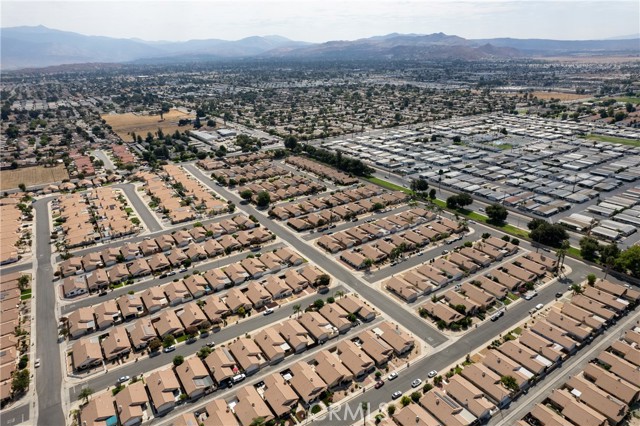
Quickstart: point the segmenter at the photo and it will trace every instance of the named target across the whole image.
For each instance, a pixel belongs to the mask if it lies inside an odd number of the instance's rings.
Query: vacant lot
[[[38,185],[63,181],[61,180],[70,178],[64,166],[59,165],[54,167],[37,166],[17,169],[13,170],[6,170],[0,171],[0,190],[5,190],[17,188],[22,183],[28,187],[34,185]]]
[[[174,109],[163,115],[164,120],[161,120],[159,115],[142,115],[133,113],[119,114],[106,114],[101,117],[111,126],[114,131],[124,142],[132,142],[131,133],[133,132],[145,138],[148,132],[155,133],[160,128],[166,134],[171,134],[178,130],[183,131],[193,129],[190,125],[179,127],[178,120],[190,118],[193,119],[196,117]]]
[[[535,91],[531,94],[539,99],[543,100],[558,99],[562,101],[569,101],[579,99],[590,99],[593,95],[571,93],[539,91]]]

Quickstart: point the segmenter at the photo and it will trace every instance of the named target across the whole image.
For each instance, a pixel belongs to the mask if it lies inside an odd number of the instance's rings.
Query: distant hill
[[[475,60],[495,58],[502,59],[532,56],[625,54],[638,55],[640,51],[640,38],[581,41],[560,41],[556,40],[503,38],[479,40],[471,40],[456,36],[437,33],[428,35],[395,33],[350,41],[331,41],[323,43],[310,43],[295,41],[279,36],[254,36],[235,41],[216,39],[192,40],[182,42],[160,41],[146,41],[138,39],[121,39],[97,36],[89,36],[37,26],[27,27],[2,28],[0,40],[1,48],[0,64],[4,70],[90,63],[165,63],[190,61],[226,60],[244,58],[318,60],[417,60],[440,59]]]

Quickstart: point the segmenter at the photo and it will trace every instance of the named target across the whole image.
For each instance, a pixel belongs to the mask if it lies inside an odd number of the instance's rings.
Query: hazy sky
[[[62,1],[0,0],[1,26],[6,27],[29,25],[42,25],[52,28],[93,35],[151,40],[182,40],[212,38],[234,40],[253,35],[281,35],[292,39],[315,42],[344,39],[349,40],[394,32],[425,34],[439,32],[470,38],[510,37],[521,38],[594,39],[640,34],[640,0],[614,0],[604,1],[576,0],[554,1],[549,0],[477,1],[431,0],[225,0],[191,1],[184,0],[164,1],[141,0],[135,1]]]

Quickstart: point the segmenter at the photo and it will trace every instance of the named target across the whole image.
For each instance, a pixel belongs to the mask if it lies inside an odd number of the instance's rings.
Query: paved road
[[[55,291],[56,287],[52,282],[53,274],[51,259],[50,233],[48,203],[54,196],[38,200],[34,204],[36,219],[35,239],[37,268],[36,273],[36,358],[40,358],[43,362],[43,367],[36,370],[36,379],[38,402],[38,417],[40,424],[61,425],[65,424],[65,416],[62,409],[61,394],[62,376],[60,354],[58,348],[58,335],[57,320],[55,311],[56,297]]]
[[[112,186],[123,190],[135,209],[140,218],[145,224],[150,232],[155,232],[163,230],[162,226],[158,222],[154,215],[149,210],[137,193],[136,188],[133,184],[116,184]]]
[[[364,297],[381,311],[389,314],[396,321],[432,346],[437,346],[447,341],[445,335],[430,327],[426,327],[422,319],[411,312],[404,309],[398,309],[398,304],[354,275],[354,273],[336,262],[331,256],[326,256],[300,239],[283,225],[259,213],[252,205],[240,204],[240,198],[224,188],[217,186],[192,164],[188,164],[183,166],[206,184],[226,198],[233,201],[248,215],[253,215],[263,221],[268,222],[268,228],[280,238],[287,242],[306,258],[311,260],[323,269]]]
[[[71,401],[77,400],[77,395],[84,386],[98,391],[114,385],[117,379],[125,375],[133,376],[165,366],[169,366],[176,355],[188,356],[192,355],[208,342],[213,341],[220,343],[230,340],[247,333],[251,333],[258,329],[283,320],[294,314],[293,309],[293,304],[299,304],[304,307],[316,300],[319,296],[315,293],[298,300],[294,303],[289,304],[277,309],[270,316],[255,315],[239,324],[228,326],[215,333],[211,333],[207,338],[201,339],[197,343],[178,345],[175,351],[161,354],[152,358],[146,357],[136,363],[132,363],[112,370],[105,374],[100,374],[88,380],[69,389]],[[347,291],[344,286],[334,286],[332,291]]]
[[[29,404],[25,404],[18,407],[10,409],[3,411],[0,417],[0,426],[13,426],[28,422],[30,418],[30,409]]]
[[[104,168],[107,170],[115,170],[115,167],[113,163],[109,157],[104,151],[100,150],[96,150],[91,152],[91,154],[95,156],[97,159],[102,160],[104,164]]]
[[[29,270],[33,267],[33,262],[26,262],[24,263],[7,266],[0,268],[0,274],[5,275],[11,274],[11,273],[15,272],[19,272],[25,270]]]
[[[137,293],[145,290],[148,288],[162,285],[175,280],[180,279],[186,275],[191,274],[196,270],[202,272],[212,269],[226,266],[230,264],[244,259],[250,254],[256,255],[260,252],[242,251],[244,252],[218,259],[209,259],[205,262],[199,263],[194,263],[193,266],[183,273],[177,272],[175,275],[163,278],[150,278],[132,285],[124,286],[109,292],[107,297],[91,296],[81,299],[73,303],[63,305],[61,309],[61,314],[66,314],[82,307],[89,306],[105,301],[103,300],[114,299],[132,290]],[[261,252],[265,253],[284,246],[284,243],[276,243],[263,247]]]

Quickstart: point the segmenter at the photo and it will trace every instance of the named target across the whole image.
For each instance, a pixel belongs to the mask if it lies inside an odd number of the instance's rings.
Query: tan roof
[[[142,418],[143,414],[142,405],[148,403],[148,398],[145,389],[144,383],[141,380],[128,385],[116,395],[115,399],[117,407],[119,411],[118,416],[122,424],[136,418]]]
[[[343,340],[336,345],[337,353],[341,362],[350,370],[353,375],[359,375],[374,365],[374,361],[360,348],[351,341]]]
[[[318,374],[314,370],[312,366],[305,362],[298,362],[289,367],[293,376],[289,381],[291,386],[304,401],[308,401],[317,397],[320,393],[326,389],[326,384]]]
[[[638,385],[621,378],[616,375],[590,362],[585,368],[583,373],[589,380],[594,382],[596,386],[619,399],[628,404],[632,403],[637,398],[640,391]]]
[[[405,331],[395,324],[395,326],[388,322],[382,322],[375,328],[372,330],[379,336],[399,354],[408,348],[413,346],[415,342],[413,338]]]
[[[322,350],[315,355],[315,360],[317,364],[314,371],[323,379],[323,381],[329,385],[333,385],[342,380],[352,380],[353,375],[340,361],[336,355],[326,350]]]
[[[87,405],[83,407],[80,416],[81,424],[88,426],[103,426],[106,419],[115,415],[116,411],[113,403],[115,399],[108,393],[103,393],[90,399]]]
[[[225,400],[221,399],[214,399],[208,403],[205,407],[208,417],[203,422],[205,426],[217,426],[221,425],[228,426],[239,426],[239,423],[233,413],[228,406]]]
[[[298,396],[291,386],[285,382],[284,378],[278,373],[273,373],[264,378],[265,387],[264,392],[264,398],[267,403],[275,415],[279,417],[288,412],[297,405],[299,398]]]
[[[530,413],[534,417],[540,421],[543,425],[548,426],[566,426],[567,422],[563,417],[545,405],[539,403],[534,406]]]
[[[465,367],[461,373],[464,378],[468,380],[488,395],[495,403],[499,403],[509,396],[510,392],[500,384],[500,376],[492,371],[487,367],[479,363],[475,363]]]
[[[176,367],[175,371],[187,395],[191,395],[196,392],[209,388],[214,384],[204,364],[198,356],[192,356],[185,359],[183,363]]]
[[[76,368],[93,362],[98,360],[102,360],[103,358],[100,345],[96,339],[83,339],[74,343],[72,347],[72,354],[73,364]]]
[[[301,346],[306,347],[314,343],[313,339],[309,335],[308,331],[295,319],[289,319],[282,322],[278,325],[276,327],[281,336],[288,342],[291,347],[295,349]]]
[[[258,332],[255,336],[255,341],[267,358],[270,360],[276,359],[284,357],[285,353],[290,347],[282,336],[277,332],[276,327],[267,327]]]
[[[563,416],[571,421],[572,423],[583,426],[604,426],[607,421],[605,417],[585,404],[578,401],[573,397],[565,389],[554,389],[548,399],[559,409]]]
[[[457,374],[448,379],[448,382],[445,388],[446,392],[456,400],[460,405],[464,406],[473,414],[477,417],[481,417],[487,412],[495,409],[496,405],[487,399],[482,391],[462,376]]]
[[[260,396],[255,387],[251,386],[243,386],[237,391],[236,396],[238,401],[234,408],[234,411],[242,426],[248,426],[258,417],[262,417],[266,423],[275,417],[264,401]]]
[[[181,389],[177,378],[171,369],[160,370],[155,371],[148,376],[145,380],[152,401],[155,407],[160,407],[167,403],[175,401],[173,391]]]
[[[438,389],[435,389],[421,396],[420,404],[424,407],[439,420],[448,426],[467,426],[475,422],[476,418],[467,410],[448,397],[446,394]]]
[[[125,328],[124,326],[120,326],[114,328],[109,331],[109,334],[106,338],[102,340],[102,347],[106,358],[109,359],[119,354],[127,351],[131,349],[131,345]]]
[[[219,347],[210,353],[205,360],[206,363],[213,375],[213,376],[218,383],[233,376],[239,371],[235,360],[227,348]]]
[[[434,417],[427,411],[419,405],[415,404],[410,404],[396,412],[393,417],[396,422],[401,426],[443,426],[443,424]]]
[[[612,421],[613,424],[618,424],[628,412],[629,406],[615,397],[600,389],[596,386],[580,376],[574,376],[569,378],[565,384],[571,391],[572,394],[577,396],[582,402],[605,416]]]
[[[253,339],[241,337],[234,342],[228,345],[229,349],[242,369],[246,370],[255,367],[260,368],[265,361],[265,359],[260,349]]]

